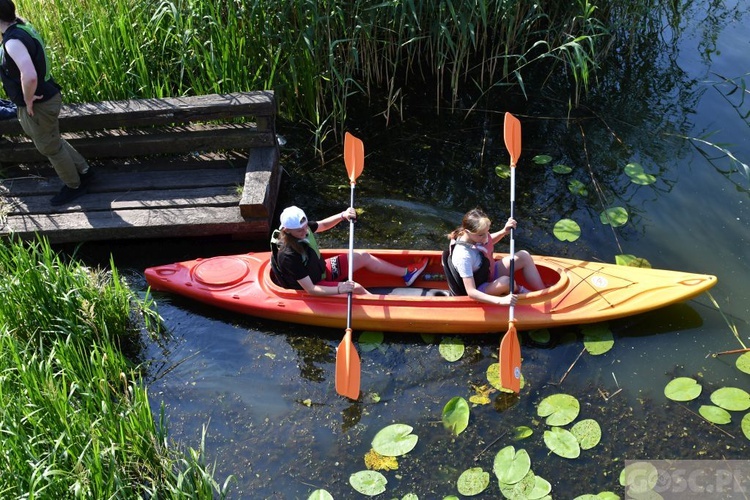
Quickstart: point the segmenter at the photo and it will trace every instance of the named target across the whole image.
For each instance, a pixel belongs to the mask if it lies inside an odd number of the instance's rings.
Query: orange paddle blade
[[[344,141],[344,158],[346,167],[351,183],[355,182],[362,172],[364,165],[364,146],[362,141],[346,131]]]
[[[500,364],[500,383],[501,387],[511,390],[516,393],[520,393],[521,359],[521,351],[516,329],[514,324],[510,321],[508,330],[502,340],[500,346],[499,358]]]
[[[360,392],[360,358],[351,340],[352,330],[347,328],[345,335],[338,347],[336,356],[335,379],[335,385],[337,393],[353,400],[358,400]]]
[[[506,147],[510,155],[511,167],[515,167],[521,153],[521,125],[519,120],[510,113],[506,112],[505,114],[504,127],[504,139]]]

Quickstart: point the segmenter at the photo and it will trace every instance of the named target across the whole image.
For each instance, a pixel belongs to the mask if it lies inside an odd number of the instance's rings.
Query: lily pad
[[[620,496],[612,492],[606,491],[605,492],[601,492],[597,494],[585,494],[577,497],[573,500],[620,500]]]
[[[545,328],[541,328],[543,329],[538,329],[532,330],[528,333],[530,338],[535,342],[539,344],[548,344],[551,340],[551,334],[549,330]]]
[[[580,181],[574,179],[574,180],[569,181],[568,186],[569,191],[573,194],[584,197],[588,195],[587,187]]]
[[[702,386],[694,379],[687,377],[678,377],[669,382],[665,388],[664,391],[665,396],[671,400],[682,402],[690,401],[697,398],[701,394]]]
[[[384,475],[376,471],[364,470],[352,474],[349,479],[350,484],[358,493],[368,496],[375,496],[385,492],[386,488],[387,480]]]
[[[419,437],[411,433],[414,428],[405,424],[392,424],[380,430],[375,436],[371,444],[373,449],[381,455],[394,457],[403,455],[411,451],[416,445]]]
[[[548,155],[544,154],[540,155],[537,155],[532,158],[532,161],[537,164],[540,165],[546,164],[552,161],[552,157]]]
[[[631,254],[620,254],[615,256],[615,263],[618,265],[631,267],[644,268],[652,268],[650,262],[644,258],[637,257]]]
[[[586,419],[578,422],[569,430],[577,439],[582,450],[587,450],[592,448],[600,442],[601,438],[601,428],[597,421],[593,419]]]
[[[611,350],[614,345],[613,335],[606,322],[602,323],[582,326],[582,331],[584,338],[584,346],[591,355],[601,355]]]
[[[365,331],[360,334],[358,339],[358,343],[359,347],[362,352],[369,352],[374,350],[381,346],[383,342],[384,338],[383,332]]]
[[[322,489],[319,489],[312,492],[308,498],[308,500],[333,500],[333,496],[326,490]]]
[[[577,439],[570,431],[559,427],[554,427],[544,432],[544,441],[546,446],[554,453],[564,458],[574,459],[579,457],[581,449]]]
[[[573,242],[580,238],[581,232],[580,226],[573,219],[560,219],[555,225],[553,229],[553,235],[561,241]]]
[[[727,424],[731,422],[731,414],[726,410],[722,408],[716,406],[710,405],[702,405],[699,409],[700,415],[710,422],[717,424]]]
[[[566,174],[571,173],[573,169],[570,167],[566,165],[562,164],[557,164],[553,166],[553,172],[560,174]]]
[[[513,440],[521,440],[531,436],[533,434],[533,430],[527,426],[519,426],[514,429],[514,435]]]
[[[506,164],[501,164],[495,167],[495,171],[496,175],[502,179],[506,179],[510,178],[511,173],[510,170],[510,166]]]
[[[727,410],[734,411],[744,411],[750,409],[750,394],[742,389],[731,387],[725,387],[717,390],[712,393],[710,399],[716,405]]]
[[[741,371],[745,373],[750,374],[750,352],[746,352],[737,358],[736,363],[736,367]]]
[[[645,493],[651,491],[656,486],[659,477],[659,473],[656,467],[651,462],[634,462],[626,466],[621,472],[619,479],[621,485],[625,487],[631,494]]]
[[[748,440],[750,440],[750,412],[743,417],[743,418],[741,422],[741,428],[743,432],[743,433]]]
[[[572,396],[565,394],[554,394],[541,401],[538,407],[537,412],[540,417],[546,417],[546,424],[553,426],[563,426],[568,424],[574,420],[578,416],[580,409],[580,404],[577,399]]]
[[[512,499],[528,499],[530,494],[532,493],[536,485],[535,474],[530,469],[521,480],[515,483],[510,484],[499,482],[499,485],[501,492],[505,498]]]
[[[469,423],[470,411],[469,405],[465,399],[461,397],[454,397],[447,403],[443,409],[442,416],[442,420],[445,428],[452,432],[454,435],[458,435],[466,429]]]
[[[439,345],[439,352],[443,358],[450,362],[454,362],[461,359],[465,351],[465,346],[463,341],[458,337],[447,337],[442,339]]]
[[[474,496],[480,494],[488,487],[490,480],[490,475],[480,467],[475,467],[466,470],[461,474],[457,482],[457,488],[459,493],[464,496]]]
[[[606,225],[610,225],[613,227],[620,227],[624,225],[628,222],[629,215],[626,209],[622,207],[611,207],[600,213],[600,220],[602,224]]]
[[[380,454],[373,449],[364,455],[364,461],[368,470],[398,470],[398,461],[396,457],[390,456],[384,456]]]
[[[634,184],[643,185],[648,185],[652,184],[656,181],[656,177],[650,174],[645,173],[643,167],[638,163],[628,163],[624,169],[626,174],[631,180]]]
[[[517,453],[513,446],[507,446],[499,451],[494,458],[493,470],[499,482],[504,484],[511,485],[521,481],[531,469],[531,461],[529,456],[525,449],[520,449]]]
[[[535,476],[535,482],[533,490],[528,494],[527,499],[530,500],[535,500],[542,499],[548,495],[551,492],[552,488],[551,484],[546,480],[539,476]]]
[[[486,376],[489,383],[496,389],[502,392],[511,393],[514,391],[506,389],[501,386],[499,373],[500,367],[499,363],[494,363],[489,365],[486,372]],[[525,379],[522,372],[521,374],[520,385],[521,390],[525,387]]]

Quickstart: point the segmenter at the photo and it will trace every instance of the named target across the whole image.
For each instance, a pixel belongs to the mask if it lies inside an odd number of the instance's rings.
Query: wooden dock
[[[69,131],[64,135],[89,161],[96,173],[87,193],[66,206],[52,207],[49,199],[63,187],[61,182],[48,163],[27,162],[3,166],[0,188],[0,236],[16,235],[24,239],[43,235],[54,243],[141,238],[224,235],[245,239],[265,239],[269,236],[280,180],[280,167],[274,125],[275,104],[272,93],[248,93],[236,95],[160,100],[111,102],[97,108],[101,116],[88,105],[67,106],[65,118],[61,113],[61,129]],[[11,141],[0,140],[0,162],[31,160],[39,153],[21,135]],[[250,114],[260,118],[251,124],[215,123]],[[123,117],[138,119],[138,129],[123,133]],[[96,121],[96,126],[84,121],[70,131],[71,123],[83,116]],[[165,109],[182,111],[183,117],[163,117]],[[0,122],[0,134],[5,135],[15,124]],[[153,126],[143,133],[143,123]],[[231,107],[232,112],[217,110]],[[209,120],[209,124],[195,123]]]

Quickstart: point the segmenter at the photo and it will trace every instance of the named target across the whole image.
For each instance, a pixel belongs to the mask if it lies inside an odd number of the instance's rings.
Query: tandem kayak
[[[543,256],[532,256],[547,288],[520,295],[514,312],[517,328],[525,330],[605,321],[645,312],[690,299],[709,289],[717,283],[716,276],[675,271],[630,267],[604,263]],[[266,319],[341,329],[346,327],[347,295],[313,296],[305,292],[278,287],[271,279],[270,251],[199,259],[147,268],[144,274],[152,290],[174,293],[221,308]],[[352,302],[352,326],[359,330],[366,330],[445,334],[477,334],[506,331],[508,324],[508,307],[482,303],[465,296],[450,296],[441,261],[442,252],[414,250],[373,250],[369,253],[402,267],[429,258],[429,265],[412,287],[406,288],[401,278],[374,274],[364,270],[356,271],[354,279],[368,289],[373,295],[354,295]],[[324,258],[348,252],[344,249],[321,250]],[[518,283],[526,285],[519,271],[515,278]],[[505,254],[495,254],[496,259]]]

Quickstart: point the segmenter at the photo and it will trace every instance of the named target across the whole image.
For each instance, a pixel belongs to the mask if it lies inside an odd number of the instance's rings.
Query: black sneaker
[[[74,189],[68,187],[64,185],[58,194],[56,195],[49,201],[52,206],[57,206],[65,204],[87,193],[87,187],[82,183],[78,188]]]
[[[91,183],[95,176],[93,168],[89,167],[88,171],[85,173],[79,173],[79,177],[81,182],[81,185],[87,185]]]

